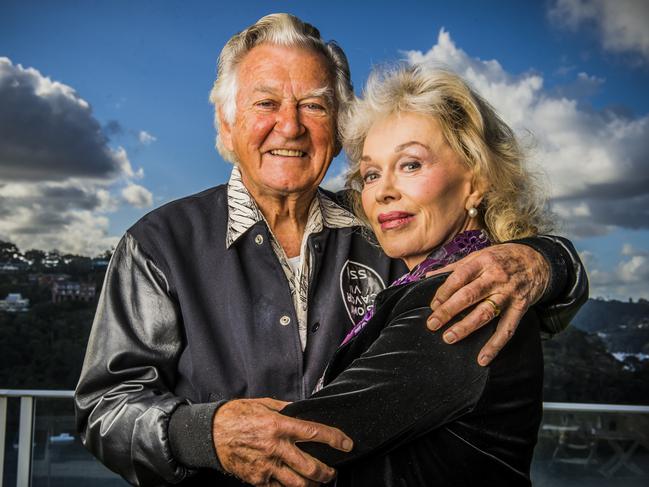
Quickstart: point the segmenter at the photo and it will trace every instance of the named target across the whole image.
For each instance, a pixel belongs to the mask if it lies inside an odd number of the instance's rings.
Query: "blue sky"
[[[594,296],[649,298],[649,101],[649,28],[649,2],[588,0],[485,2],[306,2],[24,1],[4,0],[0,4],[0,84],[0,186],[0,239],[12,240],[23,250],[34,247],[94,254],[114,244],[126,228],[154,206],[226,181],[230,170],[213,148],[212,110],[207,100],[219,51],[230,36],[271,11],[288,11],[316,25],[325,39],[335,39],[348,54],[357,93],[374,65],[403,60],[446,65],[464,75],[502,114],[532,148],[530,162],[543,173],[553,210],[558,214],[560,230],[572,238],[589,266]],[[345,165],[343,156],[333,162],[326,184],[335,185]]]

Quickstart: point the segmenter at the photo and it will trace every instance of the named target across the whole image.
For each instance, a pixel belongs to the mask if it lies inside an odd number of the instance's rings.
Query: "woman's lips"
[[[378,221],[380,224],[382,230],[389,230],[399,228],[407,224],[414,219],[414,215],[406,212],[396,211],[391,212],[378,214]]]

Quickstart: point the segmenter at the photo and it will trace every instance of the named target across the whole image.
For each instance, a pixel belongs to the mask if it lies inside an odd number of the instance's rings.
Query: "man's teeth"
[[[301,157],[305,155],[305,153],[301,151],[297,150],[281,149],[277,149],[269,151],[271,154],[276,156],[297,157]]]

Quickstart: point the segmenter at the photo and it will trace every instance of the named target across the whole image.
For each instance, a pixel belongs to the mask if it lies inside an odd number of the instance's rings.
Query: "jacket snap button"
[[[280,318],[280,324],[283,326],[287,326],[291,321],[290,317],[286,315],[285,315]]]
[[[321,250],[321,244],[318,242],[317,241],[314,245],[315,250],[318,252],[322,251]]]
[[[320,325],[320,323],[319,322],[315,322],[312,326],[311,328],[311,332],[314,333],[319,329]]]
[[[262,244],[264,240],[263,236],[260,234],[259,234],[255,236],[255,243],[258,245],[262,245]]]

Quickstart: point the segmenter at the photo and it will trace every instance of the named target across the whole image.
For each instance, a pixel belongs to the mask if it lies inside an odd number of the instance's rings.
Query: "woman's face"
[[[459,232],[479,228],[477,219],[468,217],[467,210],[479,204],[483,194],[475,188],[471,171],[464,165],[445,140],[437,120],[429,116],[411,112],[405,112],[391,115],[374,123],[366,137],[361,160],[360,173],[363,180],[362,201],[364,210],[383,250],[391,257],[403,259],[410,269],[425,259],[432,249],[449,241]]]

